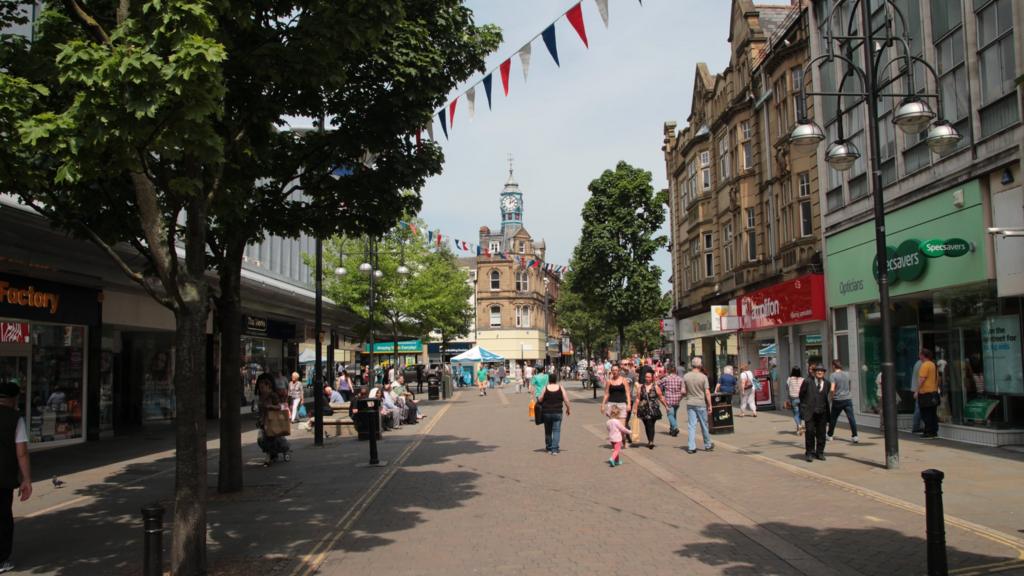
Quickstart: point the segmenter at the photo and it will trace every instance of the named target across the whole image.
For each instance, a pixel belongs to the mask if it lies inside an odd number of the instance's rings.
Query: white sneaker
[[[833,441],[834,439],[834,437],[830,435],[829,435],[826,437],[827,441]]]
[[[852,443],[856,444],[859,443],[859,437],[857,436],[852,436],[851,439]]]
[[[0,573],[6,573],[14,570],[14,566],[12,562],[8,561],[4,561],[3,563],[0,563]]]

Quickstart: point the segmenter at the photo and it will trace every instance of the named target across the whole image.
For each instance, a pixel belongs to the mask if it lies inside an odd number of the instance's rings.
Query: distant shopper
[[[643,424],[648,442],[647,447],[652,450],[655,446],[655,430],[656,422],[662,418],[661,405],[665,405],[665,400],[660,390],[654,381],[655,371],[651,370],[641,372],[644,380],[637,388],[637,400],[634,405],[635,407],[634,414]]]
[[[912,422],[911,429],[912,433],[919,434],[923,432],[922,421],[922,417],[919,403],[916,401],[917,397],[918,389],[920,385],[920,373],[922,362],[920,355],[918,359],[913,366],[910,377],[910,388],[914,398],[914,412],[912,418]]]
[[[756,380],[752,370],[749,370],[749,363],[743,363],[740,368],[741,372],[740,377],[740,394],[741,398],[740,403],[741,416],[747,416],[746,409],[749,408],[753,417],[757,417],[757,413],[755,396],[756,390]]]
[[[562,409],[564,404],[566,417],[571,414],[571,407],[569,397],[562,386],[558,382],[557,373],[549,375],[544,375],[546,380],[550,375],[550,380],[543,388],[537,402],[537,409],[541,410],[544,424],[546,451],[553,456],[560,453],[560,430],[563,416]]]
[[[941,392],[936,365],[933,361],[932,352],[928,349],[922,349],[920,353],[921,366],[918,374],[919,384],[915,395],[924,426],[923,438],[937,438],[938,424],[937,410],[941,400]]]
[[[346,371],[343,369],[338,376],[336,384],[336,389],[342,397],[344,402],[348,402],[352,396],[352,383]]]
[[[479,390],[479,395],[484,397],[487,393],[488,379],[488,370],[486,366],[482,364],[476,374],[477,385]]]
[[[736,392],[737,384],[737,380],[734,374],[734,368],[730,365],[726,365],[720,375],[714,391],[714,394],[723,396],[723,402],[729,404],[732,402],[732,397]]]
[[[13,548],[14,522],[12,509],[14,493],[16,488],[20,501],[24,502],[30,498],[32,491],[27,431],[25,421],[17,409],[20,386],[14,382],[8,381],[0,384],[0,476],[3,482],[0,492],[0,572],[11,572],[14,568],[10,558]]]
[[[620,453],[623,445],[623,435],[628,435],[632,432],[623,425],[620,418],[621,414],[621,409],[617,406],[612,406],[606,424],[608,432],[609,441],[612,445],[613,450],[612,455],[609,459],[609,465],[613,467],[621,465]]]
[[[631,404],[631,383],[622,375],[620,366],[613,365],[610,369],[610,374],[605,383],[605,391],[600,406],[601,413],[608,417],[612,414],[613,409],[617,408],[616,415],[626,428],[626,420]],[[625,437],[628,444],[630,436]]]
[[[829,398],[830,387],[825,377],[825,370],[823,366],[816,366],[813,377],[805,379],[801,386],[799,397],[802,418],[806,424],[805,437],[805,458],[809,463],[814,458],[825,460],[824,454],[826,438],[826,431],[829,415]]]
[[[795,422],[797,435],[804,433],[804,423],[801,418],[800,407],[800,390],[804,380],[799,367],[794,366],[787,381],[787,387],[788,399],[793,412],[793,417]]]
[[[288,395],[290,406],[290,416],[292,422],[297,422],[298,418],[298,410],[303,401],[303,391],[304,385],[300,378],[299,372],[292,372],[290,381],[288,384]]]
[[[288,414],[289,406],[285,400],[288,396],[283,396],[275,387],[271,374],[263,373],[258,377],[257,382],[259,397],[259,412],[257,424],[259,431],[257,441],[258,445],[265,454],[264,466],[269,466],[281,456],[286,461],[290,460],[290,447],[286,437],[290,430],[286,431],[289,421]]]
[[[683,379],[676,374],[674,365],[670,361],[665,364],[664,376],[659,380],[659,385],[665,402],[667,407],[666,410],[670,428],[669,433],[673,437],[679,434],[677,415],[684,391]]]
[[[696,452],[696,430],[698,423],[701,430],[705,451],[713,451],[713,444],[710,438],[708,424],[708,413],[711,409],[711,398],[707,376],[702,372],[702,358],[694,357],[691,361],[692,370],[684,375],[683,380],[686,393],[686,399],[688,426],[688,446],[687,451],[690,455]]]
[[[843,369],[839,360],[832,360],[832,367],[833,371],[830,377],[832,394],[831,413],[827,437],[829,441],[833,440],[835,428],[840,414],[845,412],[851,429],[851,440],[854,444],[859,442],[850,387],[850,375]]]
[[[530,382],[533,392],[533,398],[539,399],[545,387],[549,384],[550,378],[548,374],[544,372],[543,366],[538,363],[533,370],[533,375]]]

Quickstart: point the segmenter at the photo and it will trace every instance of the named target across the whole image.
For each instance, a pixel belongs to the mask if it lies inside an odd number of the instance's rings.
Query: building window
[[[703,233],[703,245],[705,251],[709,251],[713,249],[713,233]]]
[[[492,270],[490,273],[490,290],[500,290],[500,273],[496,270]]]
[[[777,131],[777,138],[782,138],[787,137],[790,131],[790,125],[788,104],[787,100],[788,92],[785,74],[776,80],[773,90],[775,112],[777,119],[776,123]]]
[[[944,0],[940,2],[932,0],[932,29],[935,42],[940,91],[942,100],[941,107],[946,120],[950,121],[962,136],[956,148],[964,147],[970,140],[969,136],[971,127],[969,120],[970,105],[967,72],[965,61],[965,46],[962,7],[961,0]]]
[[[729,139],[727,134],[723,134],[718,140],[718,153],[721,183],[730,178],[731,173]]]
[[[732,222],[728,222],[723,226],[722,235],[722,246],[723,268],[724,273],[734,268],[733,231],[733,226]]]
[[[981,102],[984,108],[980,110],[981,124],[981,136],[986,137],[1018,121],[1019,115],[1016,99],[1011,96],[1016,94],[1015,83],[1016,76],[1013,29],[1012,0],[993,0],[987,3],[982,0],[975,0],[975,6],[984,5],[976,11],[978,26],[977,38],[981,88]]]
[[[515,327],[526,328],[531,327],[530,310],[531,310],[529,306],[515,306]]]
[[[714,256],[712,252],[709,252],[704,255],[705,278],[714,278]]]
[[[702,189],[708,191],[712,188],[710,158],[710,151],[702,151],[699,156],[700,157]]]
[[[501,327],[501,309],[499,305],[494,305],[489,308],[490,316],[490,327]]]
[[[810,236],[813,232],[813,226],[811,202],[807,200],[800,203],[801,235],[803,237]]]
[[[798,193],[801,198],[808,197],[810,196],[810,172],[802,172],[798,174]]]
[[[803,68],[798,66],[791,69],[791,87],[794,105],[794,119],[798,120],[806,117],[807,112],[806,107],[806,99],[801,97],[801,87],[804,82]]]
[[[765,201],[764,210],[764,219],[766,231],[765,236],[766,242],[768,249],[768,258],[774,258],[776,252],[775,248],[776,240],[774,236],[775,232],[773,228],[774,214],[772,210],[772,198],[770,197]]]
[[[755,263],[758,259],[756,240],[756,231],[752,229],[746,231],[747,239],[747,244],[748,260]]]
[[[524,292],[529,290],[529,278],[528,271],[523,270],[516,273],[515,280],[515,289],[520,292]]]
[[[747,207],[745,212],[746,214],[746,225],[747,229],[756,227],[756,213],[755,208],[751,207]]]
[[[489,253],[494,254],[501,250],[501,241],[489,241]]]
[[[688,171],[687,188],[689,201],[693,201],[696,197],[697,193],[696,172],[696,165],[692,159],[688,164]]]
[[[524,240],[520,240],[519,243],[519,253],[521,254],[525,254],[526,250],[526,244]]]

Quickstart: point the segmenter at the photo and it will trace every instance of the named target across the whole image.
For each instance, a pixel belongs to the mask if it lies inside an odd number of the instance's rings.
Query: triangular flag
[[[505,95],[508,96],[509,90],[509,76],[511,64],[511,59],[506,59],[500,66],[500,72],[504,90]]]
[[[545,44],[556,65],[560,66],[557,50],[555,28],[554,24],[550,24],[542,33],[542,37]]]
[[[608,0],[595,0],[599,12],[604,24],[607,28],[609,23]]]
[[[430,244],[433,240],[433,235],[434,235],[433,231],[427,231],[428,244],[429,242]]]
[[[441,246],[443,241],[443,237],[439,230],[436,237],[437,241],[437,246],[439,247]]]
[[[532,51],[530,42],[522,47],[519,52],[519,56],[521,61],[523,75],[525,84],[527,79],[531,56]]]
[[[478,257],[482,255],[482,250],[480,246],[478,244],[477,247],[476,252]]]
[[[485,93],[488,105],[488,109],[491,110],[492,75],[493,74],[487,74],[482,81],[485,89]]]
[[[468,106],[468,110],[470,121],[475,117],[475,86],[468,89],[466,93],[467,102]]]
[[[426,129],[428,134],[428,136],[431,141],[435,141],[432,121],[426,125]]]
[[[458,99],[458,95],[454,98],[449,105],[449,126],[454,127],[454,117],[457,103]]]
[[[443,132],[447,141],[448,137],[447,123],[445,111],[443,109],[437,113],[440,121]]]
[[[421,145],[422,133],[422,128],[418,128],[416,131],[415,140],[417,148]]]
[[[586,47],[589,48],[582,12],[581,3],[578,3],[567,11],[566,16],[570,23],[577,32]]]
[[[418,232],[414,224],[413,223],[409,223],[408,225],[410,230],[414,233],[412,234],[418,234]]]

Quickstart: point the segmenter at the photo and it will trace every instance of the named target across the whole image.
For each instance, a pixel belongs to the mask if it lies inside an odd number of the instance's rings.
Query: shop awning
[[[476,346],[467,351],[452,358],[450,362],[457,363],[497,362],[505,360],[502,356],[493,353],[479,346]]]

